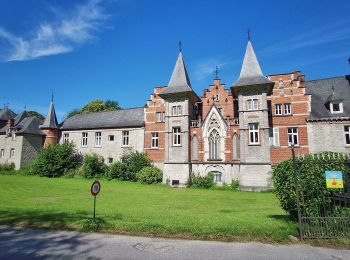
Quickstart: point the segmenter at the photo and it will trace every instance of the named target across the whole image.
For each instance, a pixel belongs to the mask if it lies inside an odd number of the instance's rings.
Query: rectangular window
[[[177,115],[182,115],[182,107],[183,106],[179,105],[177,107]]]
[[[250,123],[249,126],[249,144],[259,144],[259,124],[257,123]]]
[[[298,130],[295,126],[294,128],[288,128],[288,144],[290,147],[293,143],[296,147],[299,143],[298,142]]]
[[[287,103],[285,104],[284,105],[284,112],[286,115],[290,115],[291,113],[291,104]]]
[[[114,140],[114,135],[109,135],[108,137],[108,141],[113,142]]]
[[[0,154],[0,158],[3,158],[5,155],[5,149],[1,149]]]
[[[101,147],[101,145],[102,133],[100,132],[95,132],[95,146],[97,147]]]
[[[219,94],[214,94],[213,97],[214,101],[218,101],[217,102],[221,99],[220,98]]]
[[[269,134],[270,146],[280,146],[279,135],[279,129],[275,127],[274,128],[270,128],[269,130]]]
[[[180,105],[176,105],[178,106],[172,106],[172,114],[173,116],[182,115],[182,106]]]
[[[160,112],[156,112],[156,122],[162,122],[162,113]]]
[[[63,138],[63,143],[68,143],[69,141],[69,133],[64,133]]]
[[[179,127],[174,127],[173,130],[173,145],[181,145],[181,128]]]
[[[280,104],[275,104],[275,115],[282,115],[282,105]]]
[[[216,182],[217,183],[222,181],[222,174],[217,172],[214,172],[214,182]]]
[[[165,122],[165,112],[162,112],[162,122]]]
[[[14,158],[15,156],[15,149],[13,148],[11,148],[10,153],[10,158]]]
[[[122,131],[122,145],[125,146],[129,146],[129,131]]]
[[[151,148],[158,148],[159,144],[159,136],[158,132],[154,132],[152,133],[151,134]]]
[[[172,114],[173,116],[177,115],[177,107],[176,106],[172,106]]]
[[[346,145],[350,145],[350,126],[344,126],[345,140]]]
[[[113,163],[113,158],[112,157],[108,157],[107,160],[108,163],[111,164]]]
[[[248,99],[247,102],[247,110],[257,110],[258,108],[258,99]]]
[[[83,132],[82,135],[82,142],[81,143],[82,147],[87,147],[88,145],[88,133],[87,132]]]
[[[342,102],[332,102],[331,101],[330,106],[331,113],[342,113],[343,111],[343,106]]]
[[[16,133],[14,132],[12,132],[12,141],[15,141],[16,139]]]

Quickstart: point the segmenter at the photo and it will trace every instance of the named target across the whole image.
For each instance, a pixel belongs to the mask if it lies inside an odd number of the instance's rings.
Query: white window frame
[[[343,103],[341,102],[330,102],[330,112],[333,114],[339,113],[343,113]],[[334,105],[336,104],[339,105],[339,111],[335,111],[334,109]]]
[[[213,97],[214,97],[214,101],[218,101],[216,102],[220,101],[220,95],[218,94],[214,94]]]
[[[95,132],[95,147],[101,147],[102,145],[102,132]]]
[[[279,129],[280,128],[274,127],[269,129],[270,131],[269,137],[270,141],[270,146],[278,147],[280,146]]]
[[[247,102],[247,110],[251,111],[254,110],[258,110],[258,99],[254,99],[256,98],[252,99],[248,99]]]
[[[219,132],[215,129],[211,131],[211,132],[208,139],[209,147],[209,159],[212,160],[221,160],[221,138]]]
[[[222,173],[220,172],[213,172],[214,178],[214,182],[217,183],[221,183],[222,181]]]
[[[82,132],[81,147],[88,147],[88,132]]]
[[[0,152],[0,158],[3,158],[5,155],[5,149],[1,149]]]
[[[275,104],[275,115],[283,115],[282,108],[282,104]]]
[[[16,134],[13,130],[11,134],[12,138],[12,141],[15,141],[16,139]]]
[[[291,103],[284,103],[284,114],[287,115],[291,115],[292,114],[291,111]]]
[[[108,135],[108,141],[110,142],[114,142],[115,138],[115,136],[113,135]],[[113,139],[113,140],[112,141],[112,139]]]
[[[130,134],[128,130],[124,130],[123,132],[122,130],[122,146],[126,147],[130,145]]]
[[[291,127],[287,128],[288,144],[288,146],[292,146],[292,142],[289,140],[293,139],[292,140],[294,144],[294,146],[299,146],[299,145],[298,128],[296,127]]]
[[[346,146],[350,146],[350,125],[346,125],[348,126],[344,126],[344,130],[345,144]]]
[[[177,107],[177,115],[182,115],[182,107],[183,106],[179,105]]]
[[[159,133],[157,132],[152,132],[151,135],[151,148],[155,149],[159,148]]]
[[[252,102],[253,110],[258,110],[258,99],[252,99]]]
[[[172,115],[175,116],[177,115],[177,106],[172,106]]]
[[[15,148],[11,148],[10,151],[10,158],[14,158],[15,156]]]
[[[181,127],[173,127],[172,132],[173,136],[172,140],[173,138],[173,146],[181,146]]]
[[[164,112],[156,112],[156,122],[160,123],[158,122],[164,122]]]
[[[63,143],[68,143],[69,141],[69,133],[64,133],[63,136]]]
[[[259,124],[257,123],[250,123],[248,124],[249,132],[249,144],[251,145],[255,145],[260,144],[259,128]]]

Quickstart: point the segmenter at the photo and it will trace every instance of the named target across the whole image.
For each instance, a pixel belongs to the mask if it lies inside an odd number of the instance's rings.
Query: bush
[[[108,173],[108,179],[112,179],[127,180],[131,180],[129,179],[133,177],[128,175],[127,174],[127,165],[121,162],[115,162],[109,166]]]
[[[88,179],[95,178],[99,178],[105,176],[107,171],[107,167],[104,163],[103,157],[100,156],[96,154],[85,154],[83,162],[82,169],[81,169],[83,177]]]
[[[237,179],[232,179],[232,181],[230,185],[231,190],[238,190],[239,186],[239,180]]]
[[[303,210],[308,214],[314,214],[321,215],[320,209],[324,208],[335,207],[331,201],[332,189],[326,189],[326,181],[324,173],[327,170],[333,170],[335,169],[344,171],[346,166],[347,159],[342,154],[327,152],[326,152],[315,155],[308,155],[303,158],[297,158],[296,161],[298,169],[297,174],[297,181],[300,192],[304,194],[303,201]],[[293,171],[293,160],[289,159],[279,164],[273,171],[273,178],[275,193],[283,209],[289,213],[292,218],[297,219],[297,207]]]
[[[121,178],[124,180],[131,180],[136,181],[136,174],[143,168],[149,166],[151,166],[151,161],[147,156],[145,153],[143,153],[136,151],[132,151],[130,152],[125,154],[121,157],[121,161],[125,166],[125,172],[122,174],[125,175]]]
[[[9,172],[14,171],[15,167],[15,164],[13,163],[3,163],[5,164],[0,164],[0,172]]]
[[[157,183],[162,181],[162,175],[163,175],[161,170],[153,166],[148,166],[143,168],[137,173],[136,177],[138,182],[146,184],[150,184]]]
[[[76,169],[81,163],[81,158],[76,152],[74,145],[71,143],[65,143],[63,144],[54,144],[40,150],[37,158],[33,162],[30,170],[32,174],[49,177],[59,177],[63,175],[65,170]]]
[[[190,184],[191,187],[198,188],[204,188],[208,189],[214,186],[214,177],[213,173],[209,172],[207,176],[203,177],[201,177],[198,173],[197,177],[195,174],[192,174]]]

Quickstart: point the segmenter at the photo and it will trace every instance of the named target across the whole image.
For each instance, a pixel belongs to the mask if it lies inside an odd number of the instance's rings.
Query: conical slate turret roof
[[[244,86],[253,85],[268,84],[273,82],[264,76],[262,72],[258,61],[253,48],[251,41],[249,39],[247,46],[244,59],[239,78],[233,85],[234,86]]]
[[[58,128],[58,124],[56,115],[53,101],[52,99],[48,112],[47,117],[46,117],[44,122],[43,125],[40,126],[40,128]]]
[[[172,75],[167,88],[164,89],[160,94],[160,95],[165,94],[169,94],[185,92],[193,92],[190,82],[186,67],[182,56],[182,53],[180,52],[177,59]]]

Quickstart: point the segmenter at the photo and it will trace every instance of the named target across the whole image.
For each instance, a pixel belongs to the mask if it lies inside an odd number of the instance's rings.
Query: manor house
[[[145,107],[76,115],[65,120],[61,125],[57,124],[54,106],[52,101],[45,122],[38,127],[35,134],[42,139],[42,146],[58,142],[73,141],[81,154],[96,153],[104,157],[107,164],[117,161],[123,153],[131,149],[147,153],[157,167],[163,169],[163,182],[175,186],[185,186],[191,173],[204,176],[212,172],[216,183],[229,183],[234,179],[238,179],[242,190],[265,190],[271,187],[271,168],[282,161],[291,157],[291,146],[295,146],[295,151],[298,156],[323,151],[350,153],[350,76],[341,76],[332,78],[308,81],[300,71],[264,76],[250,40],[247,45],[239,78],[228,89],[218,76],[213,80],[212,84],[199,95],[193,91],[181,51],[178,57],[168,85],[155,87]],[[24,135],[20,120],[12,120],[13,115],[7,111],[3,117],[3,126],[0,130],[0,162],[15,162],[17,168],[23,165],[12,151],[15,143],[13,136]],[[19,146],[15,149],[21,149],[22,158],[24,148]]]

